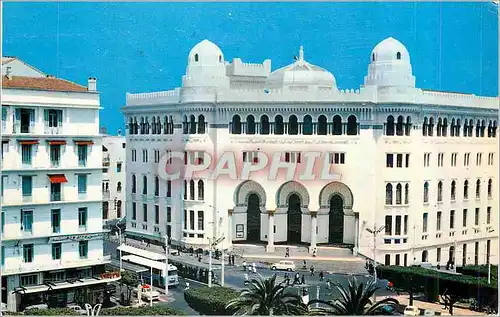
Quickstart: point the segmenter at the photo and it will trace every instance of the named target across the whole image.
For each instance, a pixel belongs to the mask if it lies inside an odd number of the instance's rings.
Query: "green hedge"
[[[162,315],[160,316],[187,315],[182,311],[176,308],[161,306],[144,306],[142,307],[121,307],[106,309],[101,310],[100,315],[109,316],[145,316],[150,315],[157,316]]]
[[[184,298],[190,307],[202,315],[232,315],[232,312],[226,311],[225,307],[229,301],[239,296],[239,291],[225,287],[214,287],[210,288],[206,287],[200,287],[202,288],[189,289],[184,292]]]
[[[487,279],[488,275],[488,265],[468,265],[464,267],[457,267],[457,272],[467,275],[477,277],[483,277]],[[498,278],[498,266],[496,265],[491,265],[491,280],[496,282]]]
[[[24,315],[35,316],[63,316],[80,315],[80,314],[71,309],[67,308],[52,308],[48,309],[29,309],[24,311]]]

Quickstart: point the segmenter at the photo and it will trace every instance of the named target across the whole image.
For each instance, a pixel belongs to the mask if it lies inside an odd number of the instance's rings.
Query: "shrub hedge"
[[[226,311],[225,307],[229,301],[239,296],[239,291],[225,287],[214,287],[210,288],[206,287],[200,287],[202,288],[189,289],[184,292],[184,297],[189,306],[202,315],[232,315],[233,311]]]
[[[477,277],[483,277],[487,279],[488,275],[488,265],[466,265],[468,266],[461,267],[457,267],[457,272],[466,275]],[[498,266],[496,265],[491,265],[491,280],[496,282],[493,283],[497,283],[498,275]]]
[[[109,316],[148,316],[146,315],[155,316],[166,316],[183,315],[187,315],[182,311],[175,308],[163,306],[144,306],[142,307],[121,307],[106,309],[101,310],[100,315]]]
[[[24,311],[23,313],[24,315],[35,316],[65,316],[80,315],[80,314],[69,308],[51,308],[47,309],[29,309]]]

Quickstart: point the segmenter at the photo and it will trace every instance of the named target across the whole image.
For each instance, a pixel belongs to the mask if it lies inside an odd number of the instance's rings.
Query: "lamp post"
[[[166,233],[165,238],[165,248],[166,262],[165,281],[165,293],[166,297],[168,295],[169,279],[169,273],[168,275],[169,269],[169,265],[168,261],[169,253],[168,236]]]
[[[209,283],[208,283],[211,288],[212,280],[211,282],[212,270],[212,248],[223,240],[225,238],[222,236],[217,238],[219,235],[218,228],[222,224],[223,218],[219,216],[219,212],[216,210],[214,213],[219,221],[213,221],[210,223],[214,224],[214,230],[215,234],[213,238],[208,238],[210,246],[209,247]],[[224,286],[225,264],[225,256],[224,247],[222,247],[221,256],[221,286]],[[215,209],[214,205],[207,205],[210,207]]]
[[[487,253],[488,270],[488,284],[491,284],[491,265],[490,256],[490,252]],[[490,228],[485,232],[488,233],[493,233],[495,230],[491,228]]]
[[[150,293],[150,305],[152,308],[153,304],[153,268],[151,265],[150,270],[150,289],[149,287]]]
[[[374,270],[374,275],[375,283],[377,282],[376,263],[377,265],[376,258],[376,235],[386,228],[384,227],[386,226],[382,226],[378,228],[376,228],[376,224],[374,224],[373,229],[370,228],[366,228],[366,231],[373,235],[373,252]]]
[[[209,266],[208,287],[210,288],[212,285],[212,240],[209,236]]]
[[[122,242],[122,231],[120,227],[118,225],[123,218],[121,218],[115,225],[118,230],[119,236],[119,252],[120,260],[119,258],[120,271],[120,275],[123,270],[122,261],[122,252],[121,248]]]

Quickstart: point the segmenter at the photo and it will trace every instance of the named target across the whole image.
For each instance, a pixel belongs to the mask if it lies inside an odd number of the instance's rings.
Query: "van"
[[[276,263],[274,263],[271,265],[271,269],[274,270],[281,270],[294,271],[295,269],[295,265],[293,261],[292,261],[283,260]]]

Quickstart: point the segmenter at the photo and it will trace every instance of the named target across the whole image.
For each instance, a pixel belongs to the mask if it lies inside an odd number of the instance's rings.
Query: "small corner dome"
[[[217,45],[210,41],[206,39],[195,45],[191,50],[188,57],[188,65],[194,65],[198,64],[203,65],[217,65],[224,64],[224,56],[221,50]]]
[[[391,37],[389,37],[378,43],[372,51],[370,57],[370,62],[385,61],[394,61],[401,60],[409,62],[410,60],[409,52],[403,44],[397,40]]]

